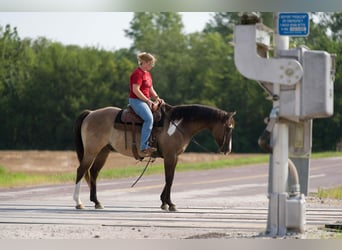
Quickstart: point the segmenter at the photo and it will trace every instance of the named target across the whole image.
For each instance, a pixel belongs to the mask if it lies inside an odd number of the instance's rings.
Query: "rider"
[[[154,56],[149,53],[143,52],[137,56],[139,66],[133,71],[130,77],[130,84],[129,103],[137,115],[139,115],[143,120],[142,130],[141,133],[140,148],[141,154],[145,156],[149,156],[158,149],[148,146],[148,141],[153,127],[153,123],[152,106],[156,104],[164,102],[162,99],[161,100],[153,87],[152,81],[152,77],[149,71],[153,68],[156,60]],[[154,101],[154,102],[150,99],[151,97]]]

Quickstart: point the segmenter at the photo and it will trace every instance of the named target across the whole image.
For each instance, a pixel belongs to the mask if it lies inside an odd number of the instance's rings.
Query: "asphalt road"
[[[171,213],[160,210],[159,196],[163,187],[164,177],[160,175],[144,176],[134,188],[129,188],[136,178],[128,178],[117,180],[100,181],[98,187],[98,197],[104,206],[105,210],[95,210],[88,198],[89,194],[88,188],[84,182],[81,188],[81,197],[86,209],[81,211],[74,208],[75,204],[72,198],[74,185],[68,184],[4,190],[0,190],[0,239],[49,239],[53,238],[68,239],[98,238],[119,239],[128,239],[151,238],[158,239],[207,238],[230,238],[261,237],[266,226],[268,203],[267,195],[268,169],[267,163],[258,165],[205,171],[183,172],[176,172],[172,195],[173,201],[177,206],[178,212]],[[310,192],[316,192],[318,188],[325,188],[342,185],[342,157],[312,160],[310,171]],[[307,197],[307,235],[326,223],[335,222],[342,219],[342,202],[336,202],[332,205],[312,203],[311,198]]]

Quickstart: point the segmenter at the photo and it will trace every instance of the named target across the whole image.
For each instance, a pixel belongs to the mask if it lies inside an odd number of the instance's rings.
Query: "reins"
[[[142,172],[135,182],[131,185],[131,188],[133,188],[138,182],[142,177],[146,171],[148,166],[153,162],[152,159],[152,157],[150,157],[145,166]],[[206,152],[209,153],[213,153],[203,146],[193,137],[191,140],[193,142],[202,149]],[[180,127],[173,121],[170,121],[176,128],[177,129],[184,135],[184,133]]]
[[[147,168],[153,161],[152,162],[152,157],[149,157],[149,159],[146,164],[146,165],[143,170],[139,177],[137,179],[131,186],[131,188],[133,188],[141,178],[144,174],[147,169]]]
[[[203,146],[193,137],[192,137],[191,141],[189,141],[194,143],[207,153],[214,153],[212,152]],[[170,121],[176,128],[177,129],[184,135],[184,133],[182,129],[173,121]]]
[[[131,188],[133,188],[136,184],[142,177],[147,169],[147,167],[153,162],[151,156],[147,162],[147,163],[142,172],[135,182],[131,185]],[[194,137],[192,137],[190,142],[192,142],[194,143],[207,153],[215,153],[209,150],[198,142]],[[185,135],[184,131],[172,120],[169,121],[174,125],[176,129],[182,133],[184,135]],[[218,152],[220,152],[221,151],[219,150],[223,148],[226,141],[227,131],[227,129],[225,129],[224,134],[224,141],[221,147],[218,148]]]

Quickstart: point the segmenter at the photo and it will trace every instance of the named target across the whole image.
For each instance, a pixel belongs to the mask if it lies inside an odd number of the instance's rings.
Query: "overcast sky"
[[[64,45],[75,44],[81,46],[97,46],[109,50],[116,50],[122,48],[129,48],[132,41],[125,36],[124,30],[129,28],[129,22],[132,20],[133,12],[0,12],[0,25],[4,27],[6,24],[10,24],[12,28],[17,27],[20,38],[30,37],[35,38],[42,36],[54,41],[62,42]],[[181,12],[184,28],[184,32],[189,33],[202,30],[207,22],[213,15],[213,13],[207,12]]]

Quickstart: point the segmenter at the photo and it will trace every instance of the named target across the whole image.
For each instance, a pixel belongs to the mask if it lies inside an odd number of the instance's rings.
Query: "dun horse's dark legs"
[[[95,208],[98,209],[103,209],[103,207],[97,198],[97,188],[96,181],[100,171],[104,165],[110,152],[110,148],[106,147],[101,150],[101,151],[97,156],[89,172],[85,176],[89,187],[90,189],[90,201],[94,202],[95,204]]]
[[[164,158],[165,181],[166,182],[163,191],[161,195],[161,200],[162,202],[161,209],[165,210],[169,209],[169,211],[176,211],[176,205],[172,203],[171,198],[171,189],[174,177],[175,168],[177,163],[178,158],[170,159]]]
[[[172,184],[166,184],[161,195],[161,200],[162,202],[161,209],[165,210],[169,209],[169,211],[176,211],[176,205],[171,202],[170,191],[171,193],[171,188]]]

